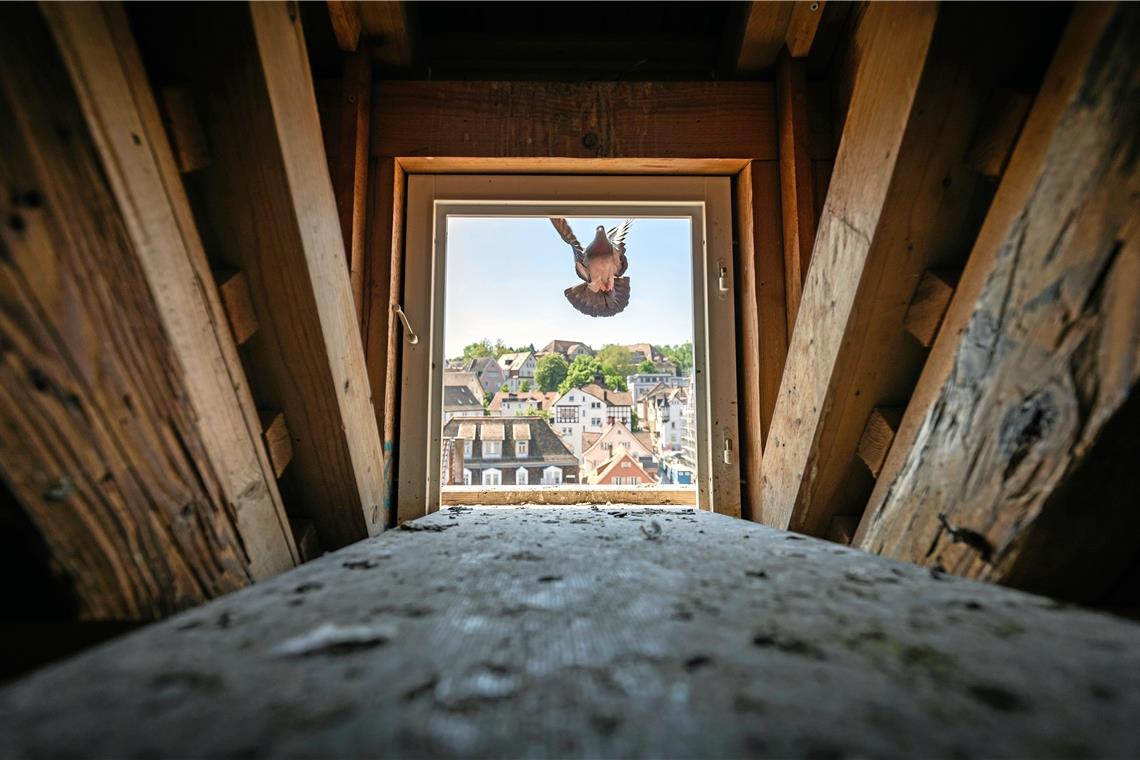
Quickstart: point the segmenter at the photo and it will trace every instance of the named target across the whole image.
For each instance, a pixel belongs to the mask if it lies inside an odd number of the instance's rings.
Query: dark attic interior
[[[0,16],[0,554],[5,582],[0,663],[0,757],[425,757],[1124,758],[1140,756],[1140,480],[1137,453],[1140,424],[1140,6],[1131,3],[643,2],[584,3],[329,2],[3,3]],[[629,315],[582,318],[616,337],[536,333],[533,345],[444,347],[444,306],[475,285],[443,286],[459,240],[452,219],[513,214],[540,220],[562,263],[543,303],[568,311],[567,284],[598,294],[631,282]],[[690,274],[662,270],[644,236],[653,216],[689,219],[693,334],[687,349],[615,336],[653,283]],[[629,232],[565,235],[545,219],[636,216]],[[482,315],[532,325],[550,316],[488,293]],[[494,266],[498,283],[521,290],[537,257]]]

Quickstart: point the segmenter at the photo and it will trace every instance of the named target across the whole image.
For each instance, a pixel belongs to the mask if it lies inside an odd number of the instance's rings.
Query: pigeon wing
[[[632,223],[632,219],[626,219],[623,223],[608,230],[607,235],[614,249],[615,256],[617,259],[616,276],[622,276],[628,267],[628,261],[626,256],[625,241]]]
[[[573,250],[575,270],[579,277],[587,283],[591,281],[585,253],[567,221],[563,218],[551,218],[550,221],[561,237]]]

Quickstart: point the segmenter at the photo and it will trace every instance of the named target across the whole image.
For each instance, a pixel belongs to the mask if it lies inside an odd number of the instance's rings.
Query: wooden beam
[[[1135,563],[1134,541],[1110,538],[1136,534],[1134,442],[1140,363],[1140,221],[1135,200],[1140,184],[1133,153],[1140,74],[1134,42],[1140,30],[1140,12],[1130,4],[1077,5],[1014,151],[860,526],[857,544],[871,551],[919,563],[939,562],[951,572],[1086,598]],[[937,515],[958,530],[969,529],[993,550],[987,563],[971,542],[956,543]]]
[[[816,225],[811,150],[811,132],[809,128],[805,61],[792,59],[785,55],[779,60],[777,76],[777,106],[779,146],[780,183],[784,253],[785,296],[787,308],[787,333],[790,341],[801,299],[802,286],[808,270],[814,243]]]
[[[340,50],[350,53],[357,51],[361,35],[362,24],[360,3],[355,0],[327,0],[327,4],[331,25]]]
[[[792,58],[806,58],[811,51],[819,25],[824,13],[825,0],[795,0],[785,35],[785,40],[788,53]]]
[[[263,430],[262,437],[270,461],[277,479],[281,478],[286,468],[293,458],[292,440],[283,413],[277,412],[261,411],[260,416]]]
[[[857,452],[858,456],[867,466],[873,477],[878,477],[884,460],[890,448],[903,413],[903,409],[898,407],[876,407],[868,418],[858,445]]]
[[[380,81],[372,94],[376,113],[372,134],[372,155],[395,157],[688,158],[707,159],[725,158],[775,160],[777,151],[774,117],[774,92],[771,84],[743,82],[685,83],[589,83]]]
[[[364,255],[368,184],[369,129],[371,108],[371,61],[366,51],[360,51],[346,59],[343,79],[339,94],[339,114],[338,147],[333,160],[332,179],[344,242],[358,324],[362,321],[364,274]]]
[[[216,160],[209,168],[192,175],[202,220],[215,234],[212,252],[219,263],[243,270],[248,278],[261,329],[247,352],[258,402],[285,414],[293,439],[294,458],[290,467],[291,503],[299,515],[313,519],[325,547],[336,548],[383,529],[380,445],[332,187],[330,182],[302,30],[285,3],[191,7],[164,22],[179,24],[194,87]]]
[[[748,169],[737,176],[734,186],[737,214],[737,256],[736,267],[738,287],[738,393],[741,405],[742,470],[748,504],[754,515],[758,513],[763,445],[770,426],[786,355],[786,342],[783,262],[779,223],[779,177],[776,162],[753,162]]]
[[[870,7],[855,34],[864,54],[855,84],[851,109],[817,236],[814,256],[792,337],[775,415],[767,442],[762,492],[761,519],[767,524],[820,535],[842,505],[835,470],[851,463],[869,408],[862,411],[842,449],[834,452],[834,465],[828,458],[836,441],[834,426],[849,412],[843,406],[849,396],[863,392],[863,378],[854,372],[863,340],[864,331],[848,322],[876,304],[877,291],[860,286],[868,263],[879,273],[894,243],[871,250],[888,200],[896,197],[900,206],[914,200],[912,187],[892,182],[919,88],[920,76],[928,55],[938,9],[926,4],[883,4]],[[897,173],[913,180],[924,176],[904,163]],[[882,365],[883,346],[875,344],[877,362]],[[841,350],[857,349],[855,357],[841,356]]]
[[[384,2],[361,2],[362,33],[368,44],[369,51],[374,61],[386,71],[405,71],[412,66],[414,53],[409,26],[407,3],[402,0],[392,0]]]
[[[662,158],[648,157],[602,158],[512,157],[402,157],[397,160],[405,173],[428,174],[495,174],[499,173],[518,174],[609,174],[735,176],[749,166],[751,159],[731,158]]]
[[[159,91],[161,113],[179,170],[183,173],[191,172],[208,165],[210,158],[204,135],[188,90],[184,87],[164,86]]]
[[[904,317],[904,328],[925,348],[929,348],[932,344],[951,300],[959,275],[956,271],[925,271],[919,280]]]
[[[766,72],[772,68],[785,45],[790,22],[796,3],[785,0],[779,0],[772,2],[755,1],[751,3],[744,36],[737,59],[736,72],[743,75],[754,75]]]
[[[1029,93],[1006,89],[1002,89],[994,92],[987,104],[984,120],[980,125],[970,152],[969,163],[979,173],[991,179],[1000,177],[1016,142],[1033,99]]]
[[[200,282],[211,282],[179,189],[181,180],[118,6],[22,6],[4,7],[0,27],[0,129],[6,149],[0,156],[0,176],[5,187],[0,270],[1,321],[0,381],[0,474],[43,538],[54,568],[68,579],[80,617],[87,619],[152,619],[184,608],[292,566],[292,549],[274,482],[262,462],[243,411],[247,391],[216,295]]]
[[[319,537],[312,520],[303,519],[290,520],[302,562],[309,562],[321,556],[324,552],[321,546]]]
[[[224,270],[215,273],[215,279],[235,344],[240,346],[256,333],[258,325],[247,278],[242,272],[233,270]]]

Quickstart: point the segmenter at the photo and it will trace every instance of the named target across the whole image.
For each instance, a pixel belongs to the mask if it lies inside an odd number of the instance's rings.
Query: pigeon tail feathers
[[[590,290],[588,284],[584,283],[565,289],[564,294],[571,305],[581,313],[594,317],[607,317],[615,315],[624,310],[629,302],[630,285],[628,277],[616,277],[614,281],[613,290],[605,292],[595,292]]]

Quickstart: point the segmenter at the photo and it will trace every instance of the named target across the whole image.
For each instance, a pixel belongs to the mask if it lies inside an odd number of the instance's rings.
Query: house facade
[[[569,363],[580,355],[593,356],[595,352],[587,345],[581,342],[576,341],[554,340],[542,348],[539,354],[548,354],[555,353],[560,355]]]
[[[550,485],[579,482],[579,463],[560,437],[543,419],[536,417],[487,416],[479,418],[453,419],[443,428],[443,439],[453,439],[462,452],[463,464],[463,484],[487,486]]]
[[[445,426],[454,417],[483,417],[485,412],[481,399],[477,399],[468,386],[448,386],[444,385],[443,393],[442,421]]]
[[[620,450],[608,459],[602,462],[597,469],[589,473],[587,482],[592,485],[635,486],[655,483],[656,481],[628,451]]]
[[[689,378],[669,373],[661,372],[659,373],[640,373],[632,375],[626,377],[626,383],[635,405],[639,403],[645,396],[659,384],[673,388],[687,387]]]
[[[580,455],[583,451],[583,433],[600,433],[606,424],[606,416],[605,401],[600,397],[583,389],[573,388],[554,401],[552,425],[575,455]]]
[[[485,394],[494,394],[502,385],[504,381],[504,374],[502,368],[495,359],[488,357],[481,357],[468,362],[465,367],[465,371],[472,373],[478,380]]]
[[[481,383],[478,378],[474,373],[462,370],[445,369],[443,375],[443,384],[445,388],[449,386],[465,386],[469,388],[474,396],[481,401],[485,395],[485,391]]]
[[[595,383],[584,386],[582,390],[587,392],[602,400],[604,409],[603,422],[608,423],[610,419],[620,422],[632,429],[633,400],[631,394],[627,391],[615,391],[609,390]]]
[[[554,402],[558,397],[557,392],[526,391],[517,393],[498,391],[488,406],[488,410],[492,415],[513,416],[526,415],[528,411],[534,409],[550,413]]]
[[[668,387],[661,385],[649,393],[643,401],[646,425],[651,434],[655,451],[660,456],[667,452],[681,450],[685,425],[684,413],[688,403],[688,392],[683,388]]]
[[[498,362],[504,374],[504,382],[511,392],[518,392],[523,381],[528,381],[529,385],[534,385],[534,378],[537,365],[537,361],[534,352],[524,352],[504,354],[498,358]]]
[[[624,452],[629,453],[645,471],[656,471],[656,459],[650,445],[645,438],[634,433],[624,424],[619,421],[615,421],[604,428],[596,440],[582,454],[581,459],[583,472],[588,475],[601,469],[602,464],[617,454]]]

